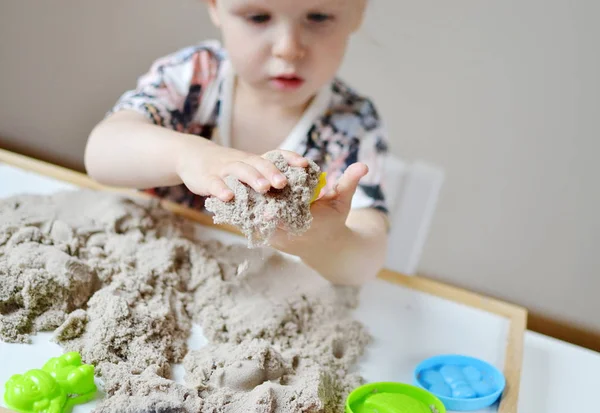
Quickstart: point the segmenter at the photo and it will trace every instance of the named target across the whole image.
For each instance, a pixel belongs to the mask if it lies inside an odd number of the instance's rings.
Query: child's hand
[[[207,140],[192,137],[179,149],[177,164],[177,173],[187,188],[198,195],[207,196],[214,196],[226,202],[232,199],[234,194],[222,179],[230,175],[247,184],[258,192],[265,193],[272,187],[282,189],[287,183],[286,177],[276,168],[274,164],[261,156],[221,146]],[[281,154],[291,166],[308,167],[308,160],[293,152],[280,150]]]
[[[387,248],[387,220],[383,212],[370,208],[351,210],[351,201],[360,180],[368,171],[365,164],[352,164],[343,174],[333,192],[323,196],[312,205],[313,222],[309,230],[299,236],[291,236],[280,229],[271,239],[271,245],[280,250],[300,257],[303,262],[334,284],[359,285],[375,277],[383,265]]]
[[[345,224],[351,209],[351,201],[361,178],[367,174],[368,170],[367,166],[361,163],[355,163],[347,168],[332,192],[323,194],[319,199],[312,204],[311,209],[313,220],[310,229],[300,236],[291,236],[281,229],[277,231],[271,239],[270,244],[281,251],[304,258],[308,256],[313,257],[318,254],[336,252],[337,247],[343,244],[339,241],[348,235],[349,229]]]

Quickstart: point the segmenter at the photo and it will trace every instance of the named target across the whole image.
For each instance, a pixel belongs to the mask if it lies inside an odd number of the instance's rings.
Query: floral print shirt
[[[209,41],[185,48],[157,60],[152,64],[148,72],[139,77],[135,88],[124,93],[108,114],[123,109],[135,110],[145,115],[155,124],[178,131],[217,141],[220,145],[229,145],[229,134],[235,75],[225,52],[218,41]],[[316,162],[327,175],[327,185],[331,188],[350,164],[360,161],[369,167],[369,172],[360,182],[352,201],[352,208],[374,208],[387,214],[387,207],[382,187],[383,163],[388,151],[387,138],[378,113],[371,100],[360,95],[337,77],[319,91],[295,127],[279,148],[296,152]],[[204,198],[194,194],[183,185],[151,188],[146,192],[195,208],[203,209]]]

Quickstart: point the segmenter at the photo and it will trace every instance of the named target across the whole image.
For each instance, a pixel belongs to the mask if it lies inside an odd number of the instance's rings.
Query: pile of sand
[[[247,249],[245,245],[232,246],[195,240],[192,224],[163,210],[153,201],[135,201],[104,193],[85,191],[43,196],[20,196],[0,201],[0,339],[23,342],[35,331],[54,330],[55,340],[67,350],[81,351],[84,362],[95,364],[108,396],[96,409],[101,412],[339,412],[347,392],[361,382],[359,377],[349,372],[369,340],[365,329],[349,315],[357,303],[357,290],[331,285],[311,270],[269,250]],[[201,325],[210,345],[189,353],[186,344],[193,321]],[[171,380],[171,363],[183,362],[186,372],[184,385]]]
[[[317,164],[309,160],[308,168],[290,166],[279,152],[271,152],[266,155],[287,179],[287,185],[281,189],[272,188],[265,194],[258,193],[245,184],[230,176],[224,180],[234,193],[234,199],[226,203],[215,197],[209,197],[205,203],[205,208],[214,214],[214,222],[218,224],[226,223],[237,227],[247,237],[249,247],[266,246],[270,238],[277,228],[281,228],[291,235],[299,235],[308,230],[312,222],[312,216],[310,212],[310,203],[319,181],[320,169]]]

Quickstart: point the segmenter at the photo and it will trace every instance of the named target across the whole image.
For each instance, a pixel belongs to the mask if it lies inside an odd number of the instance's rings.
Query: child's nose
[[[302,59],[306,53],[306,49],[302,42],[300,34],[295,30],[291,28],[287,28],[279,35],[273,46],[273,54],[275,57],[290,61]]]

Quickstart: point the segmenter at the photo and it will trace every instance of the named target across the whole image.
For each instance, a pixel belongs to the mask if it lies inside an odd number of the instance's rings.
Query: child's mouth
[[[304,83],[304,79],[300,77],[293,75],[287,75],[281,76],[272,77],[271,82],[277,89],[284,90],[293,90],[299,88]]]

